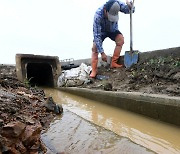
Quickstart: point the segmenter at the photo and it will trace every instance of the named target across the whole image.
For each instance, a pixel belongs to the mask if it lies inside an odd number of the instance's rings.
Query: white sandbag
[[[86,64],[82,63],[79,67],[75,68],[70,69],[72,70],[67,70],[63,71],[61,75],[59,76],[57,85],[59,86],[57,87],[64,87],[62,86],[71,87],[77,86],[90,82],[89,77],[90,72],[92,68],[90,67],[92,66],[87,66]]]

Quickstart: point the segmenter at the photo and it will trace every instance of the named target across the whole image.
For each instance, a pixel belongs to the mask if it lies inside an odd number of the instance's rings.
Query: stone
[[[112,91],[112,84],[110,83],[106,83],[104,86],[104,90],[107,91]]]
[[[53,112],[57,114],[61,114],[63,111],[62,105],[57,104],[59,105],[57,105],[54,101],[52,97],[48,97],[44,105],[47,109],[48,110]]]
[[[24,132],[26,125],[20,122],[11,122],[9,123],[2,128],[2,136],[10,138],[11,137],[18,137]]]
[[[42,127],[40,123],[39,123],[35,125],[28,125],[26,128],[24,133],[22,137],[22,141],[25,146],[29,147],[33,146],[35,142],[39,140],[41,129],[42,131]]]
[[[180,72],[177,72],[173,77],[173,79],[178,80],[180,80]]]

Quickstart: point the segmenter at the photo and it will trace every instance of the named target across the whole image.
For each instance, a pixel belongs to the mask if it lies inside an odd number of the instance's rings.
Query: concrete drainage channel
[[[180,98],[178,97],[172,97],[160,95],[150,94],[146,94],[135,92],[113,92],[109,91],[93,90],[81,88],[74,88],[70,87],[72,88],[57,88],[60,89],[60,90],[80,96],[93,100],[111,105],[130,111],[159,120],[172,124],[179,126],[180,126]]]
[[[172,124],[180,126],[180,97],[169,97],[167,96],[138,93],[128,92],[113,92],[93,90],[88,89],[76,88],[59,88],[60,90],[91,99],[104,103],[111,105],[127,110],[140,114]],[[16,54],[16,66],[17,76],[19,80],[23,82],[27,79],[31,84],[41,86],[46,86],[57,87],[57,82],[58,78],[61,73],[61,67],[67,65],[72,67],[70,61],[60,63],[58,57],[46,56],[37,55],[21,54]],[[162,55],[166,56],[171,55],[169,56],[175,57],[180,56],[180,47],[174,48],[149,52],[144,52],[139,55],[139,61],[142,61],[146,59],[151,58]],[[90,65],[90,59],[85,59],[83,60],[79,60],[73,61],[74,66],[79,66],[82,62],[86,64]],[[101,63],[101,61],[98,62]]]
[[[67,92],[84,97],[98,101],[104,103],[111,105],[143,115],[152,118],[165,122],[179,126],[180,126],[180,97],[172,97],[163,95],[147,94],[131,92],[116,92],[102,91],[94,90],[79,88],[58,88],[61,90]],[[140,53],[139,56],[139,62],[143,62],[144,60],[151,59],[157,57],[163,56],[180,57],[180,47],[176,47],[178,48],[173,48],[154,51]],[[83,62],[90,65],[90,59],[85,59],[87,60],[78,60],[74,61],[74,64],[78,65]],[[61,64],[63,65],[67,65],[69,63],[65,62]],[[123,57],[120,58],[121,63],[123,63]],[[102,62],[100,58],[98,65]],[[108,61],[110,60],[109,58]]]

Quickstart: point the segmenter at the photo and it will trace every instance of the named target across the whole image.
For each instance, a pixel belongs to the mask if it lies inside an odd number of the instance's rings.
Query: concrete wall
[[[170,48],[166,49],[158,50],[143,52],[139,52],[139,60],[137,61],[142,62],[148,59],[160,57],[165,57],[169,56],[176,57],[180,57],[180,47],[176,47],[174,48]],[[84,63],[88,65],[91,65],[91,58],[87,58],[89,59],[82,59],[76,60],[70,59],[66,61],[62,61],[61,64],[62,66],[67,65],[71,63],[77,65],[81,65],[79,64]],[[98,66],[110,64],[111,60],[111,58],[112,57],[108,56],[108,62],[106,63],[101,60],[101,57],[99,57]],[[124,64],[124,55],[122,55],[119,59],[119,63],[122,64]]]
[[[83,63],[89,66],[91,65],[91,58],[87,58],[89,59],[81,59],[77,60],[71,59],[66,59],[61,61],[60,60],[61,66],[69,65],[73,65],[71,64],[78,66],[82,64],[80,63]],[[109,65],[111,61],[111,57],[109,56],[107,56],[107,63],[102,61],[103,60],[99,57],[98,63],[98,67],[104,65],[104,66]]]
[[[164,95],[146,94],[135,92],[114,92],[110,91],[94,90],[90,90],[90,89],[70,87],[71,88],[58,88],[59,90],[74,94],[83,97],[93,100],[108,104],[112,106],[119,107],[119,108],[134,112],[152,118],[165,122],[179,126],[180,126],[180,97],[171,97]]]
[[[143,62],[144,60],[160,57],[169,57],[167,56],[176,57],[180,57],[180,47],[175,47],[177,48],[169,48],[167,49],[157,50],[145,52],[140,53],[139,58],[139,62]]]

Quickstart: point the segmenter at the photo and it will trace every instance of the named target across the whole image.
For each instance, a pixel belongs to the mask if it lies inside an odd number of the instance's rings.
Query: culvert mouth
[[[50,65],[47,63],[27,63],[26,71],[27,75],[27,79],[29,82],[31,86],[45,86],[52,87],[54,86],[53,75],[52,69],[51,65]]]
[[[24,54],[16,54],[16,72],[18,80],[22,81],[23,82],[30,83],[30,86],[42,86],[57,87],[57,83],[59,76],[61,73],[61,65],[57,56],[46,56],[42,55]]]

